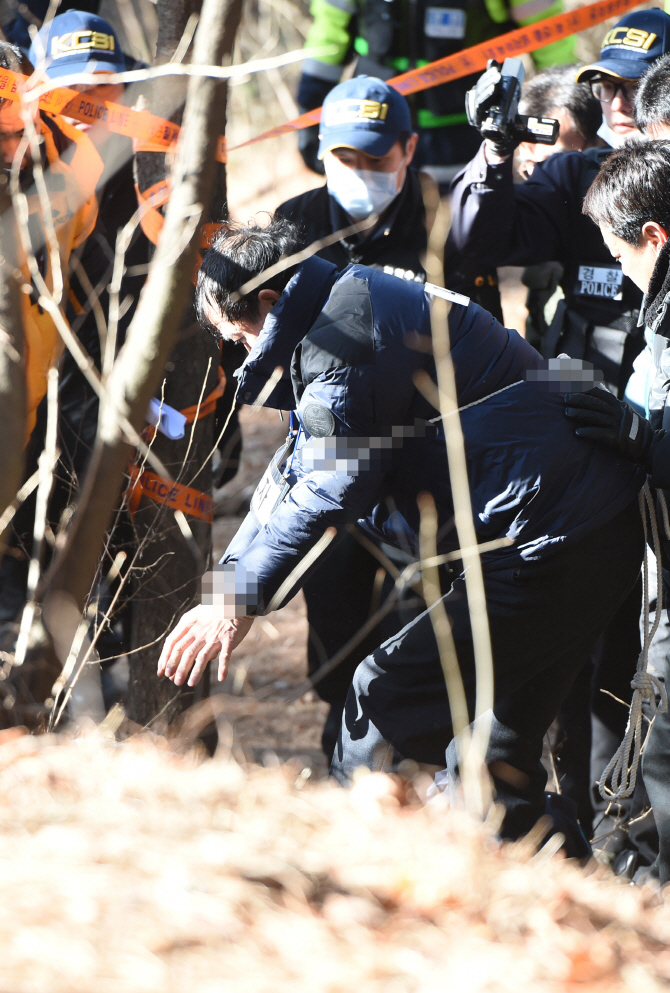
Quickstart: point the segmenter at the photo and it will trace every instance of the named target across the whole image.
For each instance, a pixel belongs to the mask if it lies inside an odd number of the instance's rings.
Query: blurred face
[[[397,192],[401,189],[405,180],[407,168],[413,159],[418,139],[418,134],[412,134],[404,151],[399,140],[395,143],[386,155],[378,158],[369,155],[356,149],[340,147],[331,149],[325,153],[324,159],[334,158],[352,170],[393,173],[398,171]]]
[[[648,290],[651,278],[659,252],[667,240],[668,234],[657,222],[648,222],[643,226],[638,245],[631,245],[616,235],[601,223],[600,227],[604,241],[614,258],[621,263],[623,273],[631,279],[645,294]]]
[[[521,143],[519,147],[519,172],[526,179],[531,175],[536,164],[548,158],[557,152],[576,151],[583,151],[586,145],[585,140],[576,127],[574,121],[568,112],[562,108],[553,108],[547,116],[559,120],[559,138],[555,145],[549,145],[526,142]]]
[[[634,98],[639,84],[638,80],[625,80],[602,74],[590,82],[594,95],[600,101],[605,122],[612,131],[624,138],[639,133],[634,120]]]

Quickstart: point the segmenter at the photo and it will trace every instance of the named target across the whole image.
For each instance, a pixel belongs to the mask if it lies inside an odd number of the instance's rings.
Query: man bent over
[[[242,340],[250,352],[240,372],[238,399],[253,404],[273,376],[281,376],[264,400],[266,406],[293,410],[300,425],[283,498],[280,485],[268,502],[257,498],[222,560],[222,604],[199,605],[184,616],[165,643],[158,669],[177,684],[196,683],[211,660],[219,656],[219,679],[225,679],[230,654],[248,632],[255,617],[285,602],[351,526],[359,527],[371,542],[407,549],[419,560],[420,493],[431,493],[437,505],[439,554],[458,549],[442,419],[415,384],[420,373],[435,379],[429,297],[424,287],[357,264],[339,273],[333,265],[314,257],[275,276],[237,300],[234,291],[291,253],[292,227],[277,219],[267,227],[226,225],[205,257],[198,281],[197,304],[204,323],[220,337]],[[643,539],[636,498],[644,473],[600,447],[578,441],[565,418],[556,377],[570,378],[570,370],[550,368],[523,339],[466,298],[454,296],[448,321],[468,467],[473,516],[479,542],[508,538],[514,543],[482,555],[495,669],[494,732],[488,756],[497,794],[507,809],[503,833],[513,838],[529,830],[544,810],[545,775],[540,764],[543,736],[599,635],[635,583],[640,567]],[[373,765],[380,746],[390,743],[407,758],[442,766],[454,732],[429,610],[365,658],[356,671],[333,763],[333,773],[344,783],[357,765]],[[463,575],[445,576],[443,602],[450,619],[471,715],[474,711],[475,679],[472,639]]]

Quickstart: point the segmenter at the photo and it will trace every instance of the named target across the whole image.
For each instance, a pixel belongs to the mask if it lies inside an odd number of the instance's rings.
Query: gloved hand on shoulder
[[[666,433],[662,431],[655,432],[648,420],[636,413],[628,403],[619,400],[606,390],[597,387],[587,393],[574,393],[565,395],[564,399],[566,404],[565,415],[576,423],[575,434],[579,437],[606,445],[617,450],[621,456],[630,461],[650,469],[654,443]]]

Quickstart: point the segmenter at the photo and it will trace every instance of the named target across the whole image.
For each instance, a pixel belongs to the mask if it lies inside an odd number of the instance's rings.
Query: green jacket
[[[413,65],[421,66],[521,26],[528,25],[563,12],[563,0],[508,0],[481,0],[422,0],[412,3],[401,0],[348,0],[312,0],[310,8],[313,22],[306,40],[306,47],[330,47],[330,55],[304,60],[303,73],[334,86],[340,79],[344,64],[354,52],[364,58],[371,58],[372,75],[376,62],[399,74],[406,71]],[[442,127],[465,122],[463,94],[472,84],[472,77],[425,91],[417,102],[417,124],[421,127]],[[569,36],[531,53],[538,69],[574,62],[574,39]],[[414,17],[414,30],[411,23],[412,13]]]

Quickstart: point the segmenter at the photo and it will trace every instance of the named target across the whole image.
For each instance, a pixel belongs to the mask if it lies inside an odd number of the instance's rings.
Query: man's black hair
[[[623,147],[612,152],[603,164],[586,195],[583,205],[583,212],[597,223],[609,228],[615,235],[632,245],[638,246],[644,224],[648,221],[654,221],[670,233],[670,141],[629,140]]]
[[[22,73],[29,76],[33,73],[34,68],[28,59],[18,47],[5,40],[0,40],[0,67],[9,70]]]
[[[296,265],[290,266],[238,300],[232,301],[230,296],[246,283],[283,259],[297,252],[302,246],[299,228],[283,217],[275,215],[264,228],[255,220],[245,225],[232,221],[225,223],[204,258],[198,273],[195,301],[197,318],[203,327],[220,339],[220,334],[207,317],[208,304],[226,320],[234,322],[242,320],[258,321],[260,317],[258,295],[261,289],[272,289],[281,293],[296,270]]]
[[[664,55],[656,61],[642,77],[635,99],[635,121],[640,131],[646,133],[651,125],[664,123],[670,125],[670,55]]]
[[[562,65],[543,70],[523,84],[520,109],[523,114],[539,117],[550,117],[556,109],[561,108],[568,112],[578,132],[587,144],[594,142],[602,122],[602,107],[593,95],[589,84],[576,82],[577,65]]]

